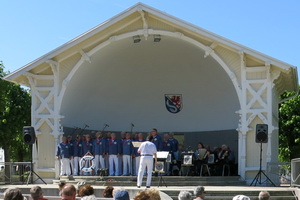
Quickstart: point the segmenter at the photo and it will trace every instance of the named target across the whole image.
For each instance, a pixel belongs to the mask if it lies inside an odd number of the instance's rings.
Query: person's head
[[[227,145],[223,144],[221,147],[222,152],[223,151],[227,151],[228,149]]]
[[[143,140],[144,136],[143,137],[143,133],[138,133],[138,138],[139,140]]]
[[[130,200],[129,195],[129,194],[126,190],[122,189],[117,189],[113,191],[113,196],[114,200]]]
[[[156,136],[157,134],[157,129],[155,128],[153,128],[151,132],[150,132],[152,136]]]
[[[87,196],[93,195],[94,193],[94,188],[89,184],[84,184],[86,185],[82,185],[79,189],[78,196],[82,197]]]
[[[113,186],[108,186],[104,189],[103,193],[103,197],[108,198],[113,198],[113,190],[114,190]]]
[[[172,132],[170,132],[169,135],[170,138],[174,138],[174,133]]]
[[[65,182],[60,182],[58,185],[58,189],[61,191],[66,184]]]
[[[170,136],[169,138],[169,134],[165,133],[164,135],[164,139],[165,141],[169,140]]]
[[[102,138],[102,133],[101,132],[97,132],[96,135],[97,140],[98,139]]]
[[[259,194],[258,199],[261,200],[269,200],[270,199],[270,195],[269,192],[265,191],[261,191]]]
[[[149,190],[143,190],[139,192],[135,195],[134,200],[147,200],[151,199],[147,191]]]
[[[186,191],[181,191],[178,196],[178,200],[192,200],[192,194],[190,192]]]
[[[31,188],[30,191],[31,196],[33,200],[37,200],[41,198],[43,198],[43,194],[42,189],[40,186],[35,186]]]
[[[4,200],[23,200],[24,198],[22,194],[20,189],[16,188],[11,188],[13,189],[7,189],[4,193]]]
[[[126,133],[126,138],[127,140],[131,138],[131,134],[130,133]]]
[[[126,132],[122,131],[124,132],[121,132],[121,138],[124,139],[126,138]]]
[[[90,133],[89,135],[88,133],[85,137],[85,138],[88,143],[91,139]]]
[[[158,190],[154,189],[147,189],[146,191],[148,194],[151,200],[161,200],[160,195]]]
[[[77,134],[76,137],[76,141],[79,141],[77,142],[81,141],[81,138],[79,134]]]
[[[237,195],[235,196],[234,196],[232,200],[249,200],[251,199],[247,196],[243,195]]]
[[[67,137],[63,136],[62,138],[62,142],[65,143],[67,142]]]
[[[178,148],[179,150],[183,150],[184,149],[184,145],[182,144],[178,144]]]
[[[70,134],[67,138],[67,141],[70,142],[72,141],[72,136]]]
[[[116,139],[116,134],[114,132],[110,134],[111,139]]]
[[[153,136],[151,135],[149,135],[146,140],[148,141],[152,141],[153,140]]]
[[[199,148],[197,149],[201,149],[205,147],[204,146],[202,142],[199,142],[197,146]]]
[[[75,200],[76,198],[76,188],[72,185],[65,185],[62,190],[61,193],[61,200]]]
[[[197,186],[194,190],[194,194],[197,198],[198,197],[204,198],[205,196],[205,188],[202,186]]]

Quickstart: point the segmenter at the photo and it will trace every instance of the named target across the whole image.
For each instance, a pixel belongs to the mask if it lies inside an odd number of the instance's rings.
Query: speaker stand
[[[264,172],[262,169],[262,143],[259,144],[261,144],[260,147],[260,166],[259,170],[257,174],[250,185],[251,187],[255,181],[255,183],[254,185],[255,187],[258,182],[260,186],[263,183],[267,181],[268,181],[274,186],[276,186],[271,180]],[[266,180],[263,182],[262,181],[262,175],[264,175],[265,176],[267,180]]]
[[[160,178],[159,176],[159,182],[158,187],[162,186],[163,182],[164,184],[167,188],[167,185],[162,176],[162,174],[160,171],[159,174]]]
[[[31,162],[30,171],[27,177],[27,185],[28,185],[31,178],[32,182],[32,183],[40,179],[43,183],[47,185],[47,184],[33,169],[33,163],[31,158],[31,160],[30,164]],[[33,179],[33,175],[35,175],[39,178],[34,181],[33,180]],[[32,144],[31,147],[32,149]]]

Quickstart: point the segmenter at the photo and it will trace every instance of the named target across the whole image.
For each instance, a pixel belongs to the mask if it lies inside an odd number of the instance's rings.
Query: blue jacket
[[[95,155],[102,155],[106,152],[105,148],[106,150],[106,139],[104,138],[100,138],[102,139],[96,139],[92,142],[94,142],[93,145],[93,149],[94,147],[93,151]]]
[[[68,142],[68,143],[70,147],[70,155],[73,156],[74,156],[74,146],[73,141],[72,141]]]
[[[93,148],[93,142],[92,141],[86,142],[88,141],[83,141],[82,144],[83,151],[83,155],[85,155],[88,151],[93,155],[94,155]]]
[[[61,158],[70,158],[71,156],[71,149],[69,143],[61,143],[58,145],[57,152],[56,156],[57,156]]]
[[[76,157],[80,157],[84,156],[82,155],[83,153],[83,148],[81,140],[80,142],[74,141],[73,144],[73,156]]]
[[[155,136],[154,136],[152,141],[155,145],[157,149],[157,151],[162,151],[163,147],[163,142],[161,136],[157,135]]]
[[[124,141],[123,139],[122,146],[122,151],[123,155],[130,155],[134,154],[134,150],[132,142],[132,140],[130,139],[127,140],[126,138]]]
[[[173,150],[171,151],[176,152],[178,151],[178,140],[174,138],[173,138],[168,139],[172,142],[172,146],[173,148],[172,147]]]
[[[164,139],[163,144],[163,149],[161,150],[171,152],[173,151],[173,143],[169,140],[165,141]]]
[[[109,155],[113,155],[122,154],[122,141],[117,139],[114,140],[110,139],[108,141],[108,153]]]

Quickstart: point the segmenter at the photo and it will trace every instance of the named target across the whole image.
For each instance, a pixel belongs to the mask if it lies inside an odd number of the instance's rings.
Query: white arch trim
[[[138,35],[144,35],[146,37],[151,34],[156,34],[164,36],[168,36],[181,39],[198,47],[206,52],[205,57],[209,55],[213,57],[221,66],[225,71],[231,79],[236,91],[239,101],[241,107],[241,90],[239,85],[235,74],[230,69],[224,61],[215,53],[211,47],[207,46],[196,40],[186,36],[179,32],[173,32],[162,30],[146,29],[141,29],[136,31],[124,33],[119,35],[110,37],[110,38],[97,46],[88,52],[79,51],[82,55],[81,59],[77,62],[71,71],[65,79],[64,79],[61,90],[58,97],[58,111],[61,109],[62,100],[68,84],[76,72],[79,68],[85,61],[90,61],[87,59],[103,48],[107,46],[111,43],[120,40]]]

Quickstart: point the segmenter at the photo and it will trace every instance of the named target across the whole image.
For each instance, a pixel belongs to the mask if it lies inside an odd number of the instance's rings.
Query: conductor
[[[137,187],[140,188],[142,183],[143,176],[146,166],[147,168],[147,176],[146,187],[149,188],[150,188],[152,175],[153,167],[153,156],[154,154],[155,162],[155,166],[157,163],[157,154],[156,156],[157,150],[155,144],[154,145],[151,141],[153,140],[153,136],[148,136],[146,141],[141,144],[137,152],[141,154],[140,165],[138,173],[137,183]]]

